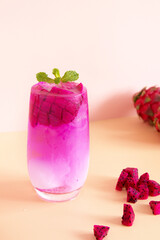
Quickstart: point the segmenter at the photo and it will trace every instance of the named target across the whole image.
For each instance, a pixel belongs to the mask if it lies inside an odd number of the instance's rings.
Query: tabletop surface
[[[112,240],[124,239],[136,240],[144,239],[148,240],[152,238],[155,240],[159,238],[160,215],[153,215],[148,204],[150,200],[160,200],[160,196],[156,197],[150,197],[146,200],[140,200],[136,203],[132,204],[135,214],[135,220],[132,227],[126,227],[121,224],[121,218],[123,210],[123,204],[126,203],[126,191],[119,192],[115,190],[117,179],[122,169],[128,167],[138,167],[140,175],[145,172],[149,172],[150,178],[160,182],[160,134],[152,127],[144,123],[138,117],[114,119],[90,123],[90,164],[88,176],[85,184],[77,198],[71,201],[59,203],[52,203],[41,200],[36,194],[30,182],[27,170],[26,150],[27,132],[0,133],[0,231],[0,240],[30,240],[34,239],[43,240],[94,240],[93,229],[93,224],[106,225],[110,227],[108,235],[105,239]]]

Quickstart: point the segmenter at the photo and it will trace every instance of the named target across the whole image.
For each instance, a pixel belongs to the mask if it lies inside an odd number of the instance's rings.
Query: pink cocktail
[[[52,83],[41,82],[32,86],[30,97],[29,122],[28,125],[28,142],[27,151],[29,176],[34,187],[39,196],[47,200],[54,201],[64,201],[73,198],[78,194],[86,179],[89,165],[89,128],[88,107],[87,90],[81,83],[69,82],[56,84]]]

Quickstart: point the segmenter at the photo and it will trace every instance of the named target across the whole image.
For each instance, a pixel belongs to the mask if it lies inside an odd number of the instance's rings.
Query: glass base
[[[53,194],[55,193],[49,193],[40,191],[36,189],[35,190],[39,196],[40,197],[44,200],[54,202],[61,202],[71,200],[75,198],[77,198],[75,197],[79,194],[80,190],[81,189],[76,190],[72,192],[61,194],[63,193],[58,194],[58,193]]]

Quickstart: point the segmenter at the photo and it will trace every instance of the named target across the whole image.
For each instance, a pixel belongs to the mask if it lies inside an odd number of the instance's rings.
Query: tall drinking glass
[[[41,82],[31,87],[29,112],[28,133],[27,153],[28,163],[28,169],[31,182],[38,195],[45,200],[54,201],[64,201],[74,198],[78,194],[86,179],[88,171],[89,161],[89,125],[88,108],[87,89],[80,83],[71,82],[56,84],[52,84]]]

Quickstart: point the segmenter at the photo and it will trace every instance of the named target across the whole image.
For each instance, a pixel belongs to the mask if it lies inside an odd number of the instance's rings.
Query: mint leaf
[[[61,77],[60,76],[60,73],[58,69],[56,68],[55,67],[52,71],[53,75],[57,78]]]
[[[36,74],[36,77],[39,82],[44,82],[42,81],[46,82],[48,78],[48,75],[44,72],[40,72]]]
[[[46,81],[48,83],[54,83],[54,79],[48,77]]]
[[[56,84],[60,83],[61,77],[57,77],[53,79],[55,84]]]
[[[79,78],[79,74],[77,72],[73,71],[66,71],[64,75],[61,79],[62,82],[75,81]]]

